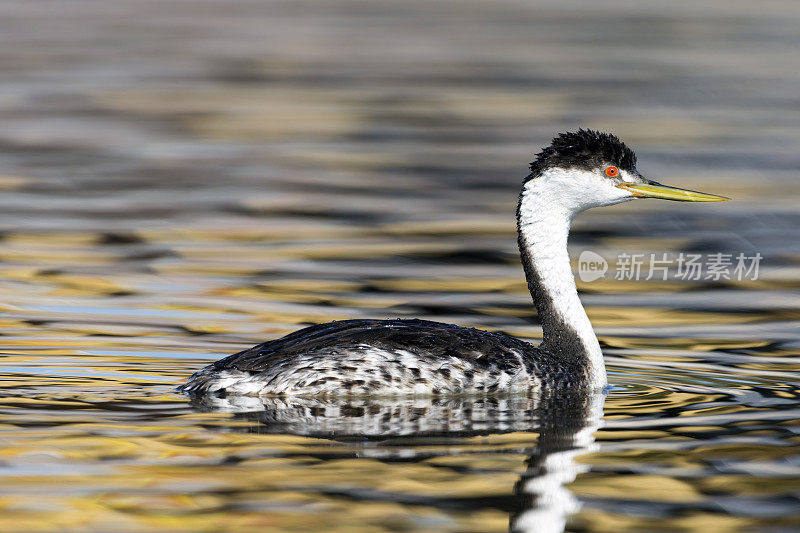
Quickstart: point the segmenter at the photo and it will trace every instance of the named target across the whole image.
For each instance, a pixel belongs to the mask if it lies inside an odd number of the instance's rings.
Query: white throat
[[[520,246],[524,261],[530,262],[526,267],[529,286],[543,326],[542,348],[563,358],[584,357],[587,363],[590,384],[603,388],[607,383],[604,361],[598,341],[578,295],[570,263],[567,246],[568,235],[572,218],[583,210],[594,205],[584,205],[581,201],[581,190],[570,194],[570,189],[564,186],[565,181],[572,181],[567,170],[552,170],[528,181],[521,194],[518,216]]]

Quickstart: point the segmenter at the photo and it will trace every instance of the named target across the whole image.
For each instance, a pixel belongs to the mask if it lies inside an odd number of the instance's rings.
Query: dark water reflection
[[[491,476],[492,468],[436,463],[439,458],[469,459],[473,455],[491,453],[526,455],[525,468],[513,488],[513,497],[481,496],[455,497],[409,494],[386,491],[366,491],[361,487],[338,486],[307,489],[365,502],[389,501],[409,505],[463,511],[484,509],[510,512],[509,530],[516,532],[562,532],[568,516],[580,510],[580,504],[565,486],[589,466],[576,464],[575,457],[593,450],[594,434],[601,424],[604,393],[561,393],[537,395],[477,398],[401,398],[332,400],[228,397],[195,399],[195,406],[202,410],[238,413],[234,418],[252,423],[236,430],[260,434],[287,434],[329,439],[355,457],[372,459],[386,464],[419,463],[433,464],[436,469],[451,470],[459,476]],[[530,431],[530,444],[520,440],[511,448],[492,449],[491,436],[518,432],[523,436]],[[322,461],[342,457],[323,452],[315,457]],[[485,437],[478,447],[474,445],[476,437]]]
[[[566,524],[566,531],[799,531],[800,231],[799,221],[800,118],[797,109],[800,9],[796,2],[590,2],[586,1],[400,2],[258,0],[125,2],[0,2],[0,531],[332,531],[504,531]],[[413,316],[502,331],[536,342],[541,334],[517,258],[513,214],[520,181],[534,151],[557,132],[581,126],[612,130],[636,147],[642,172],[670,184],[732,196],[736,201],[704,206],[644,201],[586,213],[576,220],[570,244],[573,257],[588,249],[614,262],[618,253],[762,253],[758,280],[600,280],[578,284],[606,354],[611,385],[600,420],[595,407],[520,399],[382,404],[194,406],[173,387],[207,362],[314,322],[348,318]]]

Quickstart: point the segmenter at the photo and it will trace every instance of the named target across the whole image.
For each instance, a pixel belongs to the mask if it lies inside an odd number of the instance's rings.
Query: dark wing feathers
[[[503,334],[429,321],[396,319],[392,320],[347,320],[315,325],[297,331],[278,339],[268,341],[218,361],[210,365],[217,371],[228,369],[252,372],[259,372],[288,358],[298,355],[312,353],[319,354],[328,349],[340,351],[366,346],[379,350],[403,350],[434,359],[453,356],[477,362],[489,358],[492,365],[519,365],[517,353],[540,352],[534,346]]]

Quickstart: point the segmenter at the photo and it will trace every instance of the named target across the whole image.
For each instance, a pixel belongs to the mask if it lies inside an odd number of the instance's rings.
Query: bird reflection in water
[[[593,435],[601,425],[605,393],[574,394],[553,394],[544,398],[539,408],[538,426],[539,436],[535,449],[527,461],[527,470],[516,484],[514,493],[520,498],[520,510],[511,517],[510,528],[511,532],[560,532],[565,529],[567,517],[580,509],[580,503],[565,486],[576,478],[578,474],[588,470],[588,466],[574,462],[576,457],[597,449]]]
[[[358,438],[364,442],[357,456],[383,461],[421,459],[464,452],[459,450],[431,452],[429,445],[419,452],[420,440],[435,438],[438,445],[443,437],[456,439],[514,432],[539,432],[535,444],[521,452],[529,454],[526,470],[514,486],[514,504],[510,506],[509,530],[516,533],[531,532],[544,533],[564,531],[568,517],[579,510],[581,504],[565,486],[589,468],[575,462],[575,457],[595,450],[594,433],[601,425],[605,394],[600,392],[569,392],[561,391],[528,396],[510,396],[477,398],[461,397],[328,399],[321,398],[219,397],[208,396],[193,399],[196,409],[236,413],[235,418],[252,422],[247,431],[266,434],[285,434],[337,440],[349,443]]]

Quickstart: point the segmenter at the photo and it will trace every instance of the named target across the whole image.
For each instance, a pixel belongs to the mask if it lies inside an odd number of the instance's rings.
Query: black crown
[[[636,154],[613,134],[584,129],[574,132],[561,133],[553,139],[550,145],[544,148],[530,165],[531,174],[526,180],[536,177],[549,168],[576,168],[588,170],[596,169],[605,165],[614,165],[621,169],[629,171],[635,171],[636,163]]]

